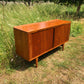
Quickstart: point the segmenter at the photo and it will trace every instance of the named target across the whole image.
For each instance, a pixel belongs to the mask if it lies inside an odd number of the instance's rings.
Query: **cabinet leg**
[[[34,59],[36,60],[36,67],[38,67],[38,58]]]
[[[62,51],[64,51],[64,43],[62,46]]]

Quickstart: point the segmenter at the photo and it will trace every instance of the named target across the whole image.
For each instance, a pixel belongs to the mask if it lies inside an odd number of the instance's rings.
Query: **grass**
[[[68,69],[68,68],[70,64],[71,63],[67,60],[63,61],[64,62],[59,62],[56,60],[54,61],[53,62],[54,66],[57,67],[57,66],[63,68]]]
[[[81,23],[75,22],[73,22],[71,26],[71,36],[75,37],[81,34],[82,30],[82,27]]]
[[[18,3],[16,4],[10,3],[6,5],[4,9],[4,20],[3,19],[3,12],[2,14],[3,10],[1,8],[3,8],[0,4],[0,8],[1,7],[0,10],[1,14],[0,15],[2,17],[0,23],[1,21],[0,26],[1,24],[0,28],[1,26],[0,31],[1,29],[0,34],[0,40],[1,38],[0,45],[1,43],[0,50],[0,57],[1,57],[0,61],[0,65],[4,67],[9,68],[11,67],[11,63],[10,65],[11,61],[15,58],[13,58],[15,54],[15,47],[13,31],[13,27],[19,25],[27,24],[32,23],[44,21],[54,19],[64,19],[68,20],[68,19],[72,21],[71,30],[71,36],[76,36],[81,33],[82,29],[82,27],[80,23],[78,23],[78,24],[74,22],[72,18],[70,19],[68,18],[73,17],[71,16],[75,14],[71,14],[72,11],[76,11],[76,7],[75,6],[67,7],[63,5],[58,4],[60,5],[58,5],[53,3],[45,3],[38,5],[40,4],[35,4],[35,5],[30,7],[30,8],[25,6],[24,4],[18,4]],[[84,8],[84,6],[82,6],[81,11],[82,12]]]
[[[11,80],[7,83],[10,84],[16,84],[16,82],[12,80]]]
[[[40,65],[44,67],[47,67],[48,65],[46,61],[40,61],[39,64]]]
[[[2,8],[4,8],[0,5],[0,44],[0,75],[1,77],[0,82],[3,83],[5,79],[8,84],[21,84],[21,83],[25,84],[30,83],[30,84],[34,83],[39,84],[47,82],[54,83],[65,84],[76,84],[76,82],[77,82],[81,82],[78,84],[81,84],[84,79],[83,73],[84,61],[84,28],[83,30],[84,24],[82,26],[79,19],[79,21],[76,21],[76,18],[79,18],[74,16],[76,9],[76,7],[72,5],[67,7],[63,5],[51,3],[34,4],[34,6],[28,7],[27,7],[23,4],[17,4],[9,3],[5,6],[4,21],[3,18],[3,12]],[[71,36],[69,42],[68,41],[65,45],[65,50],[63,51],[55,49],[55,50],[50,52],[46,55],[42,56],[46,59],[44,60],[40,60],[39,62],[39,66],[36,70],[36,68],[32,66],[34,66],[34,62],[29,63],[21,58],[16,56],[15,50],[13,30],[13,26],[21,25],[26,24],[38,22],[49,20],[53,19],[58,19],[69,20],[72,22],[71,29]],[[80,18],[84,17],[83,16],[82,12],[83,14],[84,5],[82,5],[80,12]],[[3,78],[3,73],[6,76],[4,77]],[[14,70],[15,73],[11,74]],[[16,61],[17,58],[20,61]],[[49,79],[51,80],[53,81],[49,81]],[[77,81],[74,80],[78,79]],[[73,82],[74,81],[75,81],[75,83]],[[55,53],[52,53],[53,52]]]

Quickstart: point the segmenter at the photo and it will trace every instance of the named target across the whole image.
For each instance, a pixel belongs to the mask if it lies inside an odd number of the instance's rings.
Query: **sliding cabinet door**
[[[54,33],[54,47],[62,44],[69,40],[70,28],[70,24],[67,24],[59,26],[54,29],[55,30]]]
[[[50,29],[39,31],[36,32],[31,34],[31,45],[32,43],[31,47],[32,53],[31,51],[32,57],[33,58],[37,57],[37,56],[42,54],[46,52],[48,50],[52,48],[53,44],[53,28],[52,28]]]

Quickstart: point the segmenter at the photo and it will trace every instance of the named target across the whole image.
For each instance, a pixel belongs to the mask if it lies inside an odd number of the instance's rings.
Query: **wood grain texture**
[[[16,29],[14,29],[14,33],[15,41],[16,53],[20,56],[27,60],[29,59],[29,52],[28,39],[28,33],[26,33],[22,31],[20,31]]]
[[[61,46],[61,44],[64,44],[68,41],[66,41],[64,42],[54,47],[53,47],[50,49],[34,57],[28,60],[31,61],[37,58],[50,51],[60,46]]]
[[[70,24],[65,24],[67,25],[62,25],[55,28],[55,32],[54,35],[55,33],[54,38],[54,46],[58,46],[56,45],[61,44],[64,42],[69,40],[70,27]]]
[[[69,21],[59,20],[55,19],[57,20],[54,20],[42,22],[30,24],[25,25],[17,26],[14,27],[15,45],[16,49],[16,53],[20,56],[29,61],[31,61],[35,59],[36,59],[36,66],[38,66],[38,57],[54,49],[54,48],[58,48],[56,47],[63,45],[63,48],[62,48],[64,51],[64,47],[65,41],[66,43],[69,39],[70,29],[71,22]]]
[[[41,22],[36,23],[28,24],[17,26],[13,27],[15,28],[22,31],[27,32],[35,32],[47,29],[58,26],[66,24],[70,24],[72,22],[68,21],[62,20],[54,19],[56,20],[53,20]]]
[[[48,29],[46,30],[33,33],[32,34],[32,38],[31,36],[32,40],[32,58],[44,52],[45,51],[46,51],[52,48],[53,46],[53,27],[52,29]]]

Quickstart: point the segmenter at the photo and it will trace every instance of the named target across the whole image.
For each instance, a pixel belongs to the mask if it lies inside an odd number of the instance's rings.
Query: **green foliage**
[[[17,5],[17,4],[12,3],[8,3],[5,7],[4,12],[4,18],[5,18],[3,21],[3,13],[2,8],[3,8],[1,4],[0,7],[0,18],[1,16],[0,23],[0,69],[1,67],[5,68],[10,71],[10,69],[12,66],[12,61],[14,65],[15,60],[14,62],[14,57],[16,56],[15,51],[14,39],[13,28],[14,26],[26,24],[38,22],[54,19],[65,19],[63,20],[69,19],[70,21],[70,16],[73,15],[73,11],[76,11],[76,7],[75,6],[67,7],[63,5],[51,3],[45,3],[38,5],[40,4],[36,4],[30,8],[25,6],[24,4],[21,4],[23,3]],[[75,23],[73,24],[72,22],[71,31],[71,36],[76,36],[81,33],[81,32],[82,26],[81,28],[80,24],[75,24]],[[48,65],[45,62],[43,63],[41,63],[41,65],[46,67]],[[81,11],[83,11],[82,9]],[[67,15],[66,13],[67,11]]]
[[[80,34],[81,34],[82,31],[82,27],[81,23],[76,22],[72,22],[71,27],[71,36],[75,37]]]

